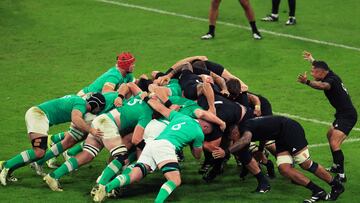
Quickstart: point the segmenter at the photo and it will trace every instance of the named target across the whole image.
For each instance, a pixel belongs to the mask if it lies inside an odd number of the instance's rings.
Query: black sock
[[[306,189],[307,188],[311,190],[313,194],[315,194],[321,191],[323,191],[323,189],[319,187],[319,186],[315,184],[311,181],[306,185]]]
[[[272,14],[278,14],[280,2],[280,0],[272,0]]]
[[[256,22],[254,21],[252,21],[248,23],[250,24],[253,34],[254,33],[259,33],[258,28],[257,30]]]
[[[335,163],[337,166],[337,170],[338,168],[339,173],[344,173],[344,156],[342,150],[338,150],[336,151],[332,151],[334,165]]]
[[[289,16],[294,17],[295,17],[296,2],[296,0],[288,0],[289,8]]]
[[[215,36],[215,25],[209,25],[209,30],[208,34],[210,34],[214,36]]]
[[[253,176],[257,177],[256,178],[258,182],[258,184],[262,184],[267,183],[267,180],[261,171],[257,174]]]

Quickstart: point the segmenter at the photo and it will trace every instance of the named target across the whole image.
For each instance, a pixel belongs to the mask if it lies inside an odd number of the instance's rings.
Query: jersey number
[[[182,125],[187,124],[184,122],[177,124],[171,127],[171,129],[176,131],[181,129]]]
[[[130,106],[132,106],[138,103],[139,104],[141,104],[143,100],[135,98],[133,100],[128,102],[127,104]]]

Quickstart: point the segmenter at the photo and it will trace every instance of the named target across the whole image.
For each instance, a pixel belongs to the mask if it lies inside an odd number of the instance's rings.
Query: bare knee
[[[34,150],[34,151],[36,158],[42,158],[45,154],[45,150],[37,147],[33,148]]]
[[[292,170],[291,165],[289,164],[282,164],[279,166],[278,167],[280,174],[286,177],[290,177],[290,170]]]
[[[300,167],[305,170],[308,170],[312,164],[312,161],[310,160],[308,160],[300,164]]]

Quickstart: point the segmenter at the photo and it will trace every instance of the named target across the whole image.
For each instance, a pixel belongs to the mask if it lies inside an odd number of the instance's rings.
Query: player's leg
[[[104,146],[109,150],[111,155],[113,159],[106,167],[102,172],[99,178],[98,179],[98,184],[102,185],[106,185],[122,168],[128,162],[127,157],[128,159],[128,152],[126,146],[122,143],[122,139],[120,135],[119,135],[112,138],[106,139],[102,139]]]
[[[288,0],[289,12],[289,17],[286,23],[286,25],[295,25],[296,23],[295,14],[296,4],[296,0]]]
[[[219,8],[221,1],[222,0],[211,0],[211,3],[209,11],[209,28],[208,33],[202,36],[201,39],[211,39],[215,37],[215,29],[216,23],[218,16],[219,12]]]
[[[47,148],[47,133],[49,129],[49,122],[44,112],[37,107],[32,107],[27,111],[25,115],[25,119],[27,127],[28,134],[31,141],[33,147],[20,153],[12,158],[8,160],[3,163],[3,168],[0,174],[0,183],[5,186],[8,175],[15,170],[27,164],[37,160],[43,157]]]
[[[330,168],[329,171],[335,173],[339,174],[340,178],[345,182],[346,178],[344,170],[344,155],[340,147],[343,141],[346,139],[346,135],[341,131],[332,127],[331,128],[328,133],[328,139],[330,146],[333,159],[333,167]]]
[[[293,161],[293,159],[289,152],[285,151],[284,151],[277,154],[277,163],[279,171],[282,175],[288,178],[296,183],[305,187],[312,191],[312,195],[310,199],[303,201],[306,202],[313,202],[321,200],[326,198],[326,193],[324,189],[314,183],[303,174],[294,168],[292,167]]]
[[[69,160],[65,162],[57,169],[44,177],[44,180],[53,191],[62,191],[58,182],[59,179],[65,175],[77,169],[81,166],[90,162],[94,159],[103,147],[101,143],[96,138],[91,135],[89,135],[85,142],[84,149],[82,152],[75,157],[70,158]]]
[[[270,15],[268,15],[260,20],[268,22],[274,22],[278,21],[279,14],[278,16],[279,10],[280,0],[272,0],[272,11]]]
[[[164,175],[167,180],[161,187],[159,191],[155,200],[156,203],[160,203],[165,202],[165,201],[168,197],[176,188],[176,187],[180,186],[181,182],[180,169],[179,164],[170,160],[171,161],[164,161],[158,165],[158,168],[160,168]]]
[[[253,10],[250,4],[249,0],[239,0],[240,3],[244,10],[246,16],[248,20],[252,30],[254,40],[255,39],[260,39],[262,38],[260,33],[257,28],[255,19],[255,15]]]

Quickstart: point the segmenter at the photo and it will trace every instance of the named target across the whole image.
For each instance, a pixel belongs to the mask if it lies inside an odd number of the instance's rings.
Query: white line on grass
[[[306,118],[300,116],[288,114],[289,113],[274,112],[274,114],[275,114],[288,117],[297,119],[310,122],[318,124],[321,124],[329,126],[332,125],[330,122],[321,121],[316,119]],[[356,131],[360,131],[360,128],[353,128],[352,130]]]
[[[208,22],[208,19],[204,18],[196,17],[188,15],[172,12],[167,11],[154,8],[151,8],[138,5],[125,3],[116,1],[106,0],[97,0],[97,1],[129,8],[133,8],[147,11],[161,14],[168,15],[185,18],[199,21]],[[304,37],[287,34],[275,32],[263,29],[260,29],[261,32],[264,33],[270,34],[275,36],[288,38],[308,42],[330,46],[342,48],[351,50],[358,51],[360,52],[360,48],[356,47],[349,46],[341,44],[330,42],[313,39]],[[217,21],[217,24],[220,24],[225,25],[230,27],[234,27],[242,29],[250,30],[250,27],[235,24],[221,21]]]
[[[318,144],[313,144],[307,146],[310,148],[314,148],[326,146],[329,146],[329,143],[322,143]],[[345,140],[344,143],[349,143],[356,142],[360,141],[360,138],[353,138],[351,139],[352,138]]]

